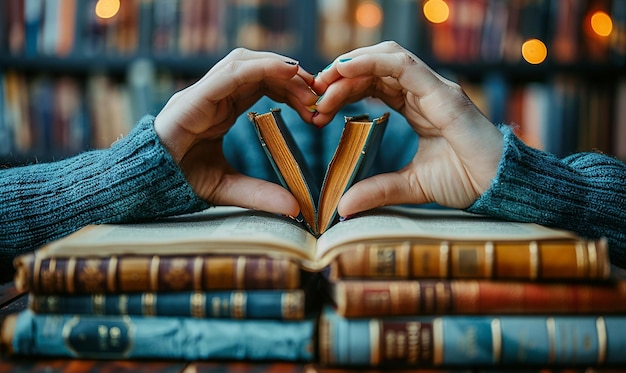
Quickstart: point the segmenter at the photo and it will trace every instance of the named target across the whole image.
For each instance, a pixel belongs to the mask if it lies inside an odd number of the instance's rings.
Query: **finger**
[[[381,43],[374,45],[355,49],[347,53],[341,55],[331,62],[321,71],[316,75],[314,84],[312,87],[319,94],[325,93],[327,88],[337,80],[343,77],[337,70],[337,65],[348,61],[357,56],[364,54],[381,53]]]
[[[330,122],[334,117],[346,104],[358,101],[367,97],[375,97],[380,99],[395,110],[399,110],[404,102],[404,96],[401,88],[395,80],[391,79],[361,76],[351,79],[343,78],[337,81],[330,86],[325,93],[317,102],[316,109],[319,114],[313,118],[313,123],[320,128]]]
[[[290,61],[286,61],[274,55],[272,57],[248,59],[243,55],[242,59],[222,61],[193,86],[195,90],[201,90],[202,96],[215,101],[231,96],[243,86],[250,84],[258,84],[270,78],[277,79],[288,83],[291,89],[303,95],[307,95],[310,97],[309,101],[314,99],[315,95],[309,88],[309,85],[300,77],[297,79],[291,79],[296,75],[301,76],[298,74],[306,75],[297,64],[293,65]]]
[[[226,174],[223,179],[219,189],[211,199],[211,202],[217,205],[230,205],[259,210],[290,216],[297,216],[300,210],[298,203],[291,193],[279,185],[271,182],[254,178],[240,174]]]
[[[244,87],[237,94],[233,94],[232,98],[235,105],[235,113],[237,117],[242,112],[249,108],[263,96],[267,96],[277,102],[286,103],[299,114],[303,121],[310,122],[313,114],[310,108],[317,100],[317,96],[315,96],[310,92],[295,91],[281,81],[273,79],[268,79],[265,87],[255,87],[251,83],[248,88]],[[292,79],[300,79],[298,76]]]
[[[427,202],[426,198],[419,187],[413,187],[407,178],[400,172],[379,174],[363,180],[357,183],[348,190],[342,197],[338,205],[338,214],[345,217],[374,208],[382,206],[402,204],[419,204]]]

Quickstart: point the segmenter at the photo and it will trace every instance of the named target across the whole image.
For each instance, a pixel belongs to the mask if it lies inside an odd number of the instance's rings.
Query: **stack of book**
[[[331,300],[322,311],[319,330],[320,365],[328,367],[391,368],[435,367],[440,368],[568,368],[622,366],[626,361],[623,351],[626,344],[626,277],[610,265],[606,242],[602,240],[585,240],[570,233],[531,224],[499,221],[455,211],[442,210],[430,212],[415,210],[410,214],[414,224],[409,230],[407,222],[389,219],[386,224],[402,224],[406,237],[390,232],[388,240],[363,242],[336,257],[328,274],[328,292]]]
[[[263,114],[249,114],[266,153],[282,184],[293,193],[302,210],[297,218],[232,207],[214,207],[202,212],[145,223],[89,226],[16,260],[16,286],[30,292],[30,309],[6,318],[0,330],[0,346],[14,354],[106,358],[151,358],[316,361],[321,368],[437,368],[568,367],[626,365],[626,279],[612,272],[605,239],[585,240],[575,234],[530,223],[507,222],[456,210],[397,207],[378,208],[347,219],[338,219],[337,204],[346,189],[367,174],[388,120],[387,114],[371,120],[364,116],[345,118],[347,122],[318,194],[303,157],[277,109]],[[322,294],[330,295],[325,303],[317,298]]]
[[[289,259],[265,255],[261,252],[238,254],[236,239],[242,232],[250,237],[249,242],[259,236],[249,230],[236,228],[247,224],[246,219],[262,219],[258,216],[217,209],[206,214],[200,213],[142,224],[92,226],[17,259],[16,287],[29,292],[29,308],[21,313],[9,316],[3,323],[1,337],[5,349],[16,354],[121,359],[145,358],[267,360],[309,361],[313,358],[316,315],[310,306],[312,299],[306,292],[314,289],[313,277],[301,273],[300,267]],[[204,248],[203,240],[212,240],[216,250]]]

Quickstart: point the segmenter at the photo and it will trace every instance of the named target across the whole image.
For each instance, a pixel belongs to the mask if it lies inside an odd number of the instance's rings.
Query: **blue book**
[[[327,365],[390,367],[451,366],[498,366],[502,365],[527,366],[626,364],[626,316],[600,316],[596,315],[574,316],[464,316],[458,315],[401,317],[393,318],[350,319],[341,317],[330,307],[325,307],[320,321],[319,340],[320,363]]]
[[[1,339],[2,348],[10,354],[25,356],[48,356],[101,359],[144,359],[149,358],[191,360],[210,359],[227,359],[260,361],[271,360],[311,362],[314,355],[314,333],[316,325],[315,318],[308,318],[302,321],[207,319],[179,317],[150,317],[36,314],[29,310],[7,316],[3,323]]]
[[[158,293],[154,292],[118,294],[51,295],[29,293],[29,308],[37,313],[60,314],[121,315],[154,316],[182,316],[202,318],[265,319],[303,320],[305,316],[305,290],[297,290],[265,290],[198,292],[191,291]]]

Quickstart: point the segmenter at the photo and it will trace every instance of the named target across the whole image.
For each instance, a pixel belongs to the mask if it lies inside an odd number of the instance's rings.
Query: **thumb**
[[[229,205],[265,211],[273,213],[291,216],[298,216],[300,209],[297,200],[289,191],[277,184],[267,181],[254,178],[240,174],[231,174],[224,177],[223,188],[221,188],[210,201],[217,205]]]
[[[403,204],[419,204],[427,201],[422,191],[419,187],[413,187],[409,180],[402,173],[396,172],[391,173],[379,174],[360,181],[350,188],[341,198],[338,205],[338,215],[345,217],[364,211],[381,206]]]

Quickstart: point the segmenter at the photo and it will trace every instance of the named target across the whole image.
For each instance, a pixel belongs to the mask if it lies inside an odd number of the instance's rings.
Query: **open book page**
[[[330,228],[318,240],[318,246],[316,258],[321,266],[330,263],[331,259],[338,254],[337,248],[343,245],[359,242],[378,241],[393,239],[420,239],[482,241],[526,241],[543,239],[576,238],[571,232],[553,229],[536,224],[511,222],[494,219],[457,210],[393,207],[388,207],[371,211],[337,224]]]
[[[306,260],[314,257],[316,239],[300,224],[288,218],[268,213],[231,207],[213,207],[202,212],[165,219],[154,222],[131,224],[115,224],[90,226],[75,234],[50,244],[45,250],[41,251],[43,255],[58,256],[89,255],[100,256],[142,254],[178,255],[191,254],[256,254],[288,256],[301,260]]]

